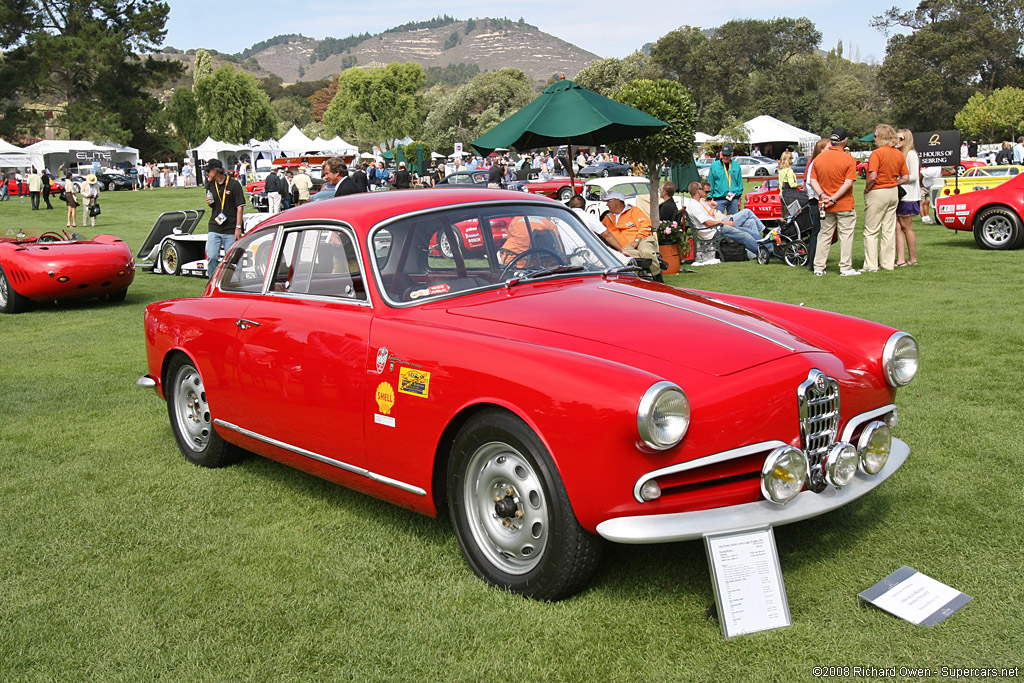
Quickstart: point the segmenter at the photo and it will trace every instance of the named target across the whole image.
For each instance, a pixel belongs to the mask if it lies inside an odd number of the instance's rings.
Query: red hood
[[[558,333],[648,355],[662,362],[677,363],[712,375],[727,375],[789,355],[820,350],[785,329],[743,309],[680,289],[671,289],[637,280],[590,278],[518,284],[501,300],[455,307],[448,310],[452,314]]]

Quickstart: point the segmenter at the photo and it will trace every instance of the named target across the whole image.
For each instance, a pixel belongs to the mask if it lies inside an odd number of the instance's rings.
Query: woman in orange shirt
[[[863,272],[877,272],[879,268],[890,271],[894,270],[896,259],[896,211],[898,203],[898,186],[909,181],[909,171],[903,154],[897,149],[898,143],[896,131],[888,124],[880,124],[875,131],[876,150],[870,156],[865,190],[864,265]]]

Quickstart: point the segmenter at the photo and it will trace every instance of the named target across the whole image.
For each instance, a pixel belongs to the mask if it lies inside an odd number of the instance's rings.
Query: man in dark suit
[[[329,184],[336,188],[335,197],[359,193],[360,191],[354,181],[348,175],[348,168],[341,157],[332,157],[324,163],[322,174]]]
[[[367,164],[364,162],[361,166],[357,165],[355,171],[352,176],[352,179],[356,186],[359,192],[369,192],[369,180],[365,168]]]

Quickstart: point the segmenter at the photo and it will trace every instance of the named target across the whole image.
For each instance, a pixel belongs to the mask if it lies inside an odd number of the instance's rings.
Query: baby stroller
[[[811,231],[808,201],[805,193],[794,191],[783,191],[781,205],[782,221],[767,234],[771,238],[758,246],[757,262],[762,265],[766,264],[774,257],[782,260],[791,267],[805,267],[808,261],[808,253],[807,240]]]

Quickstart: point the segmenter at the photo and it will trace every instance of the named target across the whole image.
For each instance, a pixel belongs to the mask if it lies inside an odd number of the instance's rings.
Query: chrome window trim
[[[678,304],[665,301],[603,285],[598,288],[618,293],[628,296],[645,300],[655,303],[685,311],[714,320],[723,324],[748,333],[763,339],[779,346],[791,352],[796,352],[795,348],[764,334],[743,326],[710,314],[705,312],[700,311]]]
[[[373,238],[381,230],[396,222],[428,214],[460,209],[468,209],[533,204],[563,212],[573,218],[581,227],[580,234],[590,234],[595,240],[600,239],[588,228],[582,224],[581,220],[572,210],[560,203],[546,197],[520,192],[513,198],[505,200],[491,200],[449,204],[412,211],[388,218],[374,225],[367,233],[365,246],[368,254],[374,254],[367,259],[373,270],[375,285],[380,296],[390,308],[407,308],[436,302],[474,292],[484,291],[505,287],[505,283],[498,283],[477,289],[456,292],[423,300],[416,300],[409,302],[397,302],[391,299],[386,288],[383,284],[376,257],[373,251]],[[567,274],[573,276],[602,275],[603,271],[579,272]],[[522,198],[534,198],[526,201]]]
[[[851,442],[852,436],[854,432],[860,425],[864,423],[880,417],[888,413],[896,411],[896,404],[888,404],[888,405],[858,415],[851,418],[847,423],[842,433],[841,441]]]
[[[358,474],[376,482],[386,484],[417,495],[426,496],[426,491],[419,487],[372,472],[364,468],[356,466],[295,446],[286,443],[219,419],[215,418],[214,423],[243,435],[274,446],[318,461],[354,474]]]
[[[269,281],[268,275],[270,268],[264,276],[260,291],[256,292],[250,292],[227,289],[223,286],[225,280],[228,276],[226,271],[222,269],[220,276],[214,284],[214,290],[224,294],[233,295],[265,295],[268,287]],[[242,236],[241,238],[231,245],[225,256],[243,240],[250,237],[255,241],[261,237],[264,232],[269,233],[274,232],[274,244],[278,246],[282,230],[282,225],[276,225],[273,230],[267,229],[261,229]],[[275,245],[275,253],[271,256],[276,260],[277,250],[280,248]]]
[[[771,440],[748,445],[716,453],[651,471],[643,475],[636,481],[633,491],[634,498],[641,503],[647,502],[640,497],[640,489],[648,481],[660,477],[679,473],[695,469],[762,452],[769,452],[779,447],[792,445],[780,440]]]
[[[279,233],[280,241],[275,251],[274,269],[267,272],[275,272],[287,234],[310,229],[338,231],[348,235],[354,250],[364,290],[365,300],[353,299],[340,296],[321,295],[304,293],[278,292],[269,290],[272,277],[265,277],[263,296],[290,300],[304,300],[344,304],[364,307],[373,308],[369,290],[360,247],[355,230],[351,225],[343,221],[304,221],[279,226]]]

